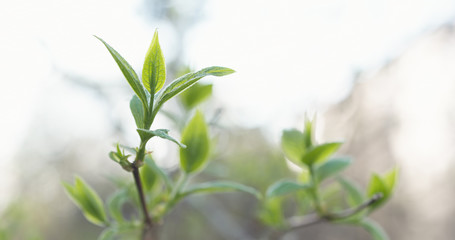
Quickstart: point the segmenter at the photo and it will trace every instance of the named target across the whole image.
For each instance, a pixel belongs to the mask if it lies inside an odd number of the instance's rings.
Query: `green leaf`
[[[96,36],[94,36],[98,39],[104,44],[118,65],[129,84],[132,88],[133,90],[145,106],[147,105],[147,99],[145,91],[142,85],[139,80],[138,76],[134,70],[124,58],[114,49],[102,39]]]
[[[169,130],[167,129],[148,130],[146,129],[137,129],[138,132],[140,136],[143,141],[146,141],[151,138],[155,136],[174,142],[182,148],[186,148],[185,144],[183,144],[177,140],[168,135]]]
[[[157,30],[156,30],[153,37],[151,44],[147,52],[143,67],[142,78],[143,83],[145,87],[152,95],[157,92],[163,87],[166,77],[166,70],[164,57],[159,43]]]
[[[227,181],[218,181],[214,182],[210,182],[198,184],[192,186],[182,193],[181,194],[182,198],[183,197],[194,194],[210,193],[229,192],[235,191],[239,191],[251,194],[255,196],[256,198],[261,199],[262,197],[260,192],[253,188],[239,183]]]
[[[86,219],[94,224],[101,226],[105,226],[108,222],[104,208],[103,203],[97,193],[87,184],[80,178],[76,176],[75,180],[75,184],[73,186],[67,183],[63,183],[67,193],[76,205],[82,210],[84,215]]]
[[[299,165],[303,165],[302,164],[301,160],[305,153],[305,137],[302,132],[299,131],[295,129],[288,129],[283,131],[281,139],[281,145],[284,152],[287,158],[293,162]]]
[[[107,203],[108,209],[111,216],[115,220],[120,223],[124,222],[124,218],[122,212],[122,207],[124,203],[128,201],[129,197],[129,194],[127,190],[123,189],[117,191],[108,198]]]
[[[132,99],[130,101],[130,109],[135,120],[137,128],[143,128],[145,127],[144,122],[145,116],[144,109],[143,105],[141,101],[137,96],[138,95],[133,95]]]
[[[165,184],[167,189],[169,190],[173,189],[173,183],[171,179],[167,173],[163,171],[160,167],[157,166],[150,153],[145,156],[145,164],[154,170],[155,173],[163,180]]]
[[[311,149],[306,153],[305,153],[301,159],[302,162],[309,166],[315,163],[322,162],[332,155],[334,152],[338,150],[342,143],[338,142],[335,142],[331,143],[327,143],[316,146]]]
[[[312,121],[311,121],[307,118],[305,118],[304,131],[303,133],[304,137],[304,144],[307,150],[313,146],[313,125]]]
[[[155,97],[156,101],[156,106],[154,107],[152,116],[155,116],[163,104],[167,101],[173,97],[186,89],[195,83],[202,78],[209,75],[216,76],[222,76],[234,73],[235,71],[231,69],[223,67],[214,66],[205,68],[197,72],[185,74],[172,82],[164,88],[160,90]]]
[[[382,194],[382,198],[370,206],[370,209],[374,209],[378,207],[384,203],[388,198],[389,196],[389,192],[383,178],[376,174],[373,174],[369,183],[367,190],[367,196],[370,198],[374,196],[376,194]]]
[[[392,194],[394,190],[396,185],[396,181],[398,177],[398,168],[394,168],[384,175],[384,181],[388,191],[389,195],[391,195]]]
[[[180,94],[179,97],[180,101],[184,107],[188,110],[193,108],[211,96],[212,92],[213,85],[211,84],[202,84],[196,83]]]
[[[389,240],[389,238],[385,232],[382,228],[382,227],[372,220],[368,218],[366,218],[364,219],[358,223],[361,226],[371,235],[374,240]]]
[[[187,146],[187,148],[180,148],[180,164],[182,169],[187,173],[192,173],[197,171],[201,169],[206,163],[208,159],[210,150],[210,141],[208,133],[208,129],[203,116],[201,112],[197,111],[195,115],[188,124],[183,131],[182,138],[181,142]]]
[[[345,190],[347,194],[347,200],[350,207],[356,207],[363,203],[365,199],[363,195],[358,186],[357,186],[352,182],[347,179],[340,177],[337,180]]]
[[[282,196],[302,190],[306,190],[310,188],[310,185],[306,184],[301,184],[293,181],[287,180],[281,180],[277,182],[276,182],[270,186],[269,187],[266,192],[266,197],[269,198],[277,197]]]
[[[349,158],[333,158],[324,162],[316,167],[315,171],[317,179],[320,182],[329,177],[333,176],[337,174],[351,164],[351,159]]]
[[[140,170],[140,175],[143,185],[145,191],[150,191],[157,182],[157,175],[155,172],[153,167],[147,164],[146,164],[142,166]]]

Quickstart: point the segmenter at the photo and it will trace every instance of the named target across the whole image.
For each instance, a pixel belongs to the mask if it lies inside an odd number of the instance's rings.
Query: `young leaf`
[[[318,162],[322,162],[332,155],[334,152],[338,150],[342,143],[338,142],[334,142],[332,143],[327,143],[319,145],[314,147],[306,153],[303,156],[301,160],[304,163],[309,166],[313,164]]]
[[[174,142],[182,148],[186,148],[185,144],[183,144],[177,140],[168,135],[169,130],[167,129],[148,130],[146,129],[137,129],[138,132],[142,140],[145,141],[155,136]]]
[[[304,132],[303,131],[304,139],[304,143],[307,150],[313,146],[313,125],[312,121],[311,121],[307,118],[305,119]]]
[[[132,99],[130,101],[130,109],[135,120],[137,128],[144,128],[144,120],[145,116],[144,109],[143,105],[141,101],[137,96],[138,95],[133,95]]]
[[[129,84],[132,88],[133,90],[145,106],[147,105],[147,99],[145,91],[136,73],[126,60],[114,49],[102,39],[96,36],[94,36],[98,39],[104,44],[118,65]]]
[[[115,220],[120,223],[124,222],[125,220],[122,213],[122,207],[125,202],[127,202],[129,197],[128,192],[126,189],[121,189],[113,194],[108,198],[107,203],[108,209],[111,216]]]
[[[295,129],[289,129],[283,131],[281,139],[281,145],[284,152],[287,158],[293,162],[299,165],[303,165],[302,164],[301,160],[305,153],[305,138],[302,132],[299,131]]]
[[[158,37],[158,33],[159,32],[155,31],[151,44],[147,52],[143,67],[142,78],[143,83],[145,87],[152,95],[160,90],[164,84],[166,77],[166,73],[165,62],[163,54],[159,42]]]
[[[363,203],[365,199],[362,193],[358,187],[352,182],[347,179],[340,177],[339,176],[338,181],[345,190],[347,194],[347,200],[350,207],[356,207]]]
[[[212,92],[213,85],[211,84],[202,84],[196,83],[180,94],[179,97],[180,101],[184,107],[188,110],[193,108],[211,96]]]
[[[369,183],[367,190],[367,196],[371,198],[372,197],[376,194],[382,194],[383,196],[382,198],[370,206],[370,210],[378,207],[384,203],[388,198],[389,196],[389,192],[383,178],[376,174],[373,174]]]
[[[209,156],[210,146],[210,141],[207,126],[205,122],[204,117],[201,112],[198,111],[188,124],[183,131],[182,136],[182,143],[188,147],[186,148],[180,148],[180,164],[182,169],[187,173],[191,173],[195,172],[199,170],[204,166],[207,161]]]
[[[140,175],[143,185],[145,191],[150,191],[157,182],[157,175],[152,167],[147,164],[146,164],[142,166],[140,170]]]
[[[63,183],[67,193],[77,206],[82,210],[84,215],[86,219],[94,224],[101,226],[105,226],[107,223],[107,219],[103,203],[97,193],[79,177],[76,177],[75,182],[73,186],[67,183]]]
[[[349,158],[333,158],[324,162],[316,167],[315,171],[317,179],[320,182],[327,178],[335,175],[344,169],[351,164],[351,159]]]
[[[173,183],[171,179],[167,173],[163,171],[160,167],[157,166],[150,153],[145,156],[145,164],[151,168],[152,168],[155,173],[163,180],[166,186],[166,188],[170,191],[173,187]]]
[[[368,218],[366,218],[364,219],[358,223],[361,226],[371,235],[374,240],[389,240],[389,238],[385,232],[382,228],[382,227],[372,220]]]
[[[277,197],[286,195],[297,191],[309,189],[311,185],[305,184],[301,184],[293,181],[287,180],[281,180],[277,182],[276,182],[270,186],[269,187],[266,192],[266,197],[269,198]]]
[[[256,198],[261,199],[262,197],[260,192],[253,188],[239,183],[226,181],[219,181],[215,182],[210,182],[193,185],[180,195],[183,197],[194,194],[209,193],[225,192],[238,191],[249,193],[255,196]]]
[[[384,175],[384,181],[386,185],[389,195],[392,194],[396,185],[396,180],[398,176],[398,168],[393,168],[393,169]]]
[[[197,72],[185,74],[172,82],[167,86],[159,91],[155,97],[156,101],[156,105],[153,110],[152,116],[155,116],[163,104],[167,101],[173,97],[186,89],[195,83],[202,78],[209,75],[216,76],[222,76],[230,74],[235,72],[234,70],[223,67],[214,66],[205,68]]]

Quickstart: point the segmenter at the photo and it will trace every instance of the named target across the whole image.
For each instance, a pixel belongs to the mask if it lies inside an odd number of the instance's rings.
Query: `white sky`
[[[189,37],[185,40],[188,46],[184,61],[196,68],[214,65],[231,67],[237,71],[235,75],[215,80],[215,94],[229,109],[233,120],[255,126],[289,127],[306,111],[321,111],[329,104],[339,100],[347,94],[355,71],[359,69],[374,69],[403,50],[419,34],[452,18],[455,12],[455,2],[447,0],[387,0],[326,0],[316,1],[225,0],[206,2],[203,21],[191,30]],[[52,108],[58,109],[59,113],[48,118],[56,122],[56,130],[76,134],[88,134],[93,130],[85,117],[99,110],[96,105],[90,107],[90,99],[82,99],[70,89],[62,87],[61,79],[53,71],[55,63],[62,68],[99,81],[117,80],[121,74],[106,50],[92,35],[97,34],[115,47],[138,71],[141,67],[144,55],[155,28],[159,28],[162,47],[168,60],[173,57],[172,46],[176,33],[163,22],[147,23],[139,14],[142,1],[84,0],[0,1],[0,64],[1,68],[0,93],[0,144],[2,151],[0,162],[0,175],[8,174],[7,162],[19,148],[18,144],[27,136],[27,130],[37,113],[37,106],[49,102],[48,96],[62,90],[58,101],[53,103],[45,114],[52,113]],[[84,107],[78,108],[78,103],[85,103]]]

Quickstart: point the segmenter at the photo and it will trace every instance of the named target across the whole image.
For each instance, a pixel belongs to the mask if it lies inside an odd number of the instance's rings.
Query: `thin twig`
[[[330,213],[322,216],[316,213],[303,216],[298,216],[292,217],[287,220],[288,228],[284,230],[278,231],[274,233],[270,236],[270,239],[277,240],[279,239],[289,232],[300,228],[304,228],[318,223],[329,221],[333,221],[345,219],[354,215],[360,212],[375,203],[384,196],[380,193],[374,195],[367,201],[353,208],[347,209],[340,212],[334,213]]]
[[[146,203],[141,180],[138,167],[134,165],[133,166],[133,174],[135,182],[139,197],[142,209],[144,216],[144,224],[142,240],[152,240],[151,234],[150,233],[153,226],[153,224],[148,211],[147,209],[147,205]]]

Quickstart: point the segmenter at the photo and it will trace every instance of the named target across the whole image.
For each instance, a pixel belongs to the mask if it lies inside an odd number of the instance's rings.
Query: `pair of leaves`
[[[82,211],[87,220],[91,222],[96,225],[103,226],[107,225],[108,221],[102,200],[94,190],[80,178],[76,176],[74,185],[63,183],[67,193],[74,202]]]
[[[145,58],[142,74],[142,84],[133,68],[130,65],[119,53],[103,40],[97,37],[106,47],[118,65],[123,74],[136,95],[130,102],[130,108],[134,117],[137,127],[148,129],[157,113],[163,104],[171,98],[183,91],[187,88],[195,83],[202,78],[209,75],[216,76],[223,76],[235,72],[231,69],[217,66],[205,68],[197,72],[187,74],[175,80],[165,88],[163,88],[166,78],[166,70],[164,57],[159,43],[157,30],[155,32],[152,41]],[[155,99],[157,100],[155,104]]]
[[[372,205],[371,205],[370,209],[374,209],[380,206],[386,202],[389,199],[393,192],[395,187],[398,174],[398,168],[394,168],[388,172],[382,176],[381,176],[377,174],[373,174],[369,183],[367,191],[367,197],[371,197],[376,194],[380,193],[384,196],[383,197]]]
[[[340,142],[327,143],[314,146],[312,146],[311,135],[311,124],[307,123],[305,128],[306,128],[305,132],[303,133],[295,129],[284,130],[281,138],[282,146],[284,152],[287,158],[298,165],[303,166],[308,166],[325,161],[329,157],[341,146]]]

